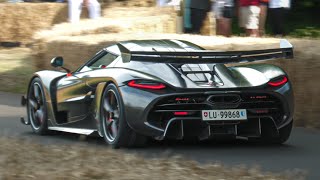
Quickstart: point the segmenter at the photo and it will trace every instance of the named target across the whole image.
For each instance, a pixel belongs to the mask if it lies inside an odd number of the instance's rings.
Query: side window
[[[106,67],[114,61],[117,57],[117,56],[110,53],[109,53],[105,55],[95,62],[93,64],[89,65],[89,68],[93,69],[97,69],[101,67],[102,66],[106,66]]]
[[[118,56],[114,55],[110,53],[109,53],[105,55],[100,58],[94,62],[91,63],[83,67],[79,72],[85,72],[93,70],[98,69],[104,68],[109,66]]]

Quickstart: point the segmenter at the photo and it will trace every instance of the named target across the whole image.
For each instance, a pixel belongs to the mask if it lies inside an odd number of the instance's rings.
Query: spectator
[[[191,33],[192,31],[191,17],[191,13],[190,4],[191,0],[183,0],[182,2],[181,9],[182,7],[183,21],[183,32],[186,33]]]
[[[239,21],[240,27],[244,28],[246,32],[246,35],[249,36],[255,37],[259,36],[259,17],[260,11],[259,4],[260,4],[259,0],[239,0]]]
[[[78,22],[80,19],[80,17],[82,9],[83,6],[88,8],[89,14],[89,18],[94,19],[99,18],[101,15],[101,11],[99,2],[96,0],[68,0],[69,16],[69,21],[72,23]]]
[[[285,31],[285,23],[286,15],[288,11],[290,8],[290,0],[270,0],[269,2],[270,16],[269,16],[271,21],[272,33],[275,35],[279,35],[283,36],[286,34]]]
[[[267,16],[268,4],[269,0],[260,0],[260,9],[259,24],[259,35],[262,36],[265,34],[265,25]]]
[[[228,37],[232,36],[231,35],[231,28],[232,18],[233,14],[234,4],[233,0],[216,0],[214,4],[213,9],[215,13],[216,21],[216,35],[220,35]]]
[[[184,12],[183,4],[183,0],[168,0],[167,5],[169,7],[174,7],[174,11],[175,10],[177,14],[176,19],[176,33],[180,34],[181,33],[184,31],[183,18],[183,13],[184,15],[183,10]]]
[[[211,6],[210,0],[191,0],[190,3],[190,7],[191,23],[192,27],[191,28],[191,33],[201,34],[200,33],[200,31],[204,23],[204,21],[207,15],[207,12],[210,10]]]

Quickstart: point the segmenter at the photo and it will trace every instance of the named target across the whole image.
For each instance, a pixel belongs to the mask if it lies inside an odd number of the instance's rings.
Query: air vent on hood
[[[221,79],[216,73],[214,69],[215,69],[215,65],[211,65],[209,68],[210,65],[206,64],[184,64],[179,67],[175,66],[174,67],[178,68],[180,72],[190,79],[190,80],[194,82],[200,86],[222,86],[223,84],[222,80]]]

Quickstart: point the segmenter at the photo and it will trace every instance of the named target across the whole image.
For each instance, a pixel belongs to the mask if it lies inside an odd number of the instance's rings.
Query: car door
[[[68,123],[81,120],[86,118],[90,113],[90,107],[92,100],[92,94],[95,90],[94,87],[88,86],[86,80],[91,77],[95,70],[100,69],[106,68],[118,57],[105,51],[101,51],[93,58],[75,72],[70,76],[67,76],[61,79],[57,82],[57,113],[59,121],[61,121],[57,123]]]

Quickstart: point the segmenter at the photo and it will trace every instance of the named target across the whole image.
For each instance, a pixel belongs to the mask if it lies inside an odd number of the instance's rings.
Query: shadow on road
[[[276,145],[268,144],[262,144],[249,142],[245,140],[213,141],[215,140],[205,141],[200,141],[189,140],[181,141],[169,140],[159,141],[153,140],[149,140],[145,147],[141,148],[122,148],[125,152],[132,153],[136,153],[147,154],[151,152],[159,154],[163,153],[163,150],[169,150],[173,152],[182,152],[193,151],[196,153],[193,155],[202,155],[198,153],[198,151],[207,152],[209,153],[222,151],[226,152],[230,151],[234,154],[250,149],[250,154],[253,150],[257,153],[269,152],[268,153],[274,152],[278,154],[282,152],[299,152],[299,148],[291,144]],[[95,136],[86,136],[75,134],[60,132],[52,132],[48,135],[44,136],[39,136],[33,133],[30,127],[30,132],[25,132],[19,135],[20,136],[29,138],[29,137],[38,143],[51,144],[59,143],[66,144],[76,144],[85,145],[104,148],[110,148],[105,142],[103,138]],[[47,139],[47,142],[42,140]],[[180,155],[178,154],[171,154],[174,155]]]
[[[310,133],[303,129],[295,128],[293,135],[285,145],[268,145],[249,143],[243,140],[220,142],[213,141],[205,142],[167,141],[149,141],[146,147],[129,149],[123,148],[114,150],[119,152],[120,157],[122,152],[140,156],[150,159],[158,158],[169,159],[177,157],[182,157],[183,159],[192,160],[202,164],[213,163],[221,163],[225,166],[230,167],[238,166],[255,167],[261,167],[263,171],[280,172],[288,170],[297,169],[302,171],[307,170],[310,172],[309,177],[315,177],[318,175],[317,166],[320,158],[319,153],[319,145],[315,144],[318,140],[319,133]],[[10,129],[5,133],[1,132],[1,136],[15,137],[22,138],[29,142],[38,144],[60,146],[77,146],[100,149],[110,149],[111,147],[107,145],[102,137],[88,137],[74,134],[58,132],[53,132],[45,136],[39,136],[33,133],[30,126],[23,126],[15,134]]]

